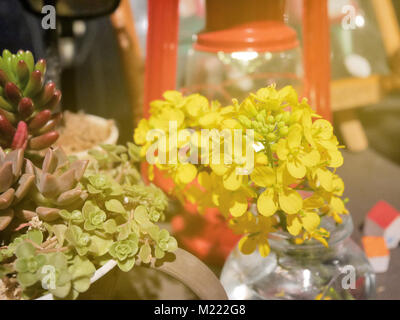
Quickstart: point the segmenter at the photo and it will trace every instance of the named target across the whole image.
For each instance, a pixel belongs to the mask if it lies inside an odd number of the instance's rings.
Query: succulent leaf
[[[0,232],[7,228],[14,218],[14,210],[10,207],[21,201],[26,196],[33,184],[34,180],[34,176],[29,171],[29,165],[26,165],[27,161],[24,157],[24,153],[22,149],[19,149],[8,152],[7,155],[0,147],[0,221]]]
[[[4,50],[2,56],[0,56],[0,132],[2,135],[0,142],[1,147],[16,149],[21,148],[28,148],[34,150],[39,150],[44,149],[52,145],[58,138],[58,133],[54,131],[61,118],[61,113],[52,117],[52,112],[57,106],[61,99],[61,92],[57,90],[53,82],[44,83],[44,79],[46,71],[46,61],[42,59],[35,63],[32,52],[19,50],[16,54],[11,54],[9,50]]]

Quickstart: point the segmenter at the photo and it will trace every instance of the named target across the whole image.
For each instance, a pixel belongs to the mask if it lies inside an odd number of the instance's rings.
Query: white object
[[[346,55],[344,63],[349,73],[353,76],[361,78],[365,78],[371,75],[371,66],[367,59],[357,54],[352,54]]]
[[[400,241],[400,216],[397,210],[384,201],[380,201],[370,210],[365,221],[364,228],[364,236],[380,236],[384,238],[388,249],[393,249],[397,247]]]
[[[378,257],[368,258],[369,261],[375,273],[383,273],[387,272],[389,265],[390,257],[388,256],[381,256],[383,257]]]
[[[90,281],[91,284],[101,278],[113,269],[117,264],[118,263],[114,260],[110,260],[100,268],[96,270]],[[53,294],[49,293],[35,300],[54,300]]]

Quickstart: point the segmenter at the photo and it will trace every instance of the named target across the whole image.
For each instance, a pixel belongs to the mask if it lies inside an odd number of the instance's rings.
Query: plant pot
[[[273,233],[269,242],[272,252],[264,259],[256,252],[248,256],[241,254],[238,248],[234,249],[225,263],[220,279],[230,299],[262,300],[291,299],[307,300],[320,299],[334,300],[351,299],[372,299],[375,294],[375,276],[370,265],[363,252],[349,237],[353,228],[351,217],[345,216],[341,225],[337,226],[329,220],[322,222],[322,227],[331,232],[328,248],[316,241],[299,245],[292,244],[288,241],[291,237],[285,233]]]
[[[81,113],[75,114],[67,112],[63,114],[66,122],[64,128],[60,128],[60,137],[56,144],[62,146],[67,154],[76,156],[81,159],[86,157],[88,155],[88,151],[101,144],[113,144],[117,143],[119,135],[119,130],[113,121],[94,115]],[[100,140],[91,142],[86,142],[83,137],[89,132],[90,138],[98,138],[94,136],[96,132],[100,132],[107,129],[108,133]],[[80,125],[78,119],[82,119],[82,127],[75,130],[73,128]],[[74,127],[71,124],[72,120],[74,123]],[[89,130],[85,130],[85,128],[89,128]],[[82,133],[78,131],[82,129]]]
[[[201,300],[226,300],[227,298],[225,291],[217,277],[214,274],[204,263],[188,252],[179,248],[174,254],[167,256],[161,260],[157,260],[153,259],[149,265],[143,265],[160,271],[171,276],[185,285],[195,293]],[[111,296],[113,291],[112,287],[116,282],[114,278],[106,279],[105,276],[116,270],[116,261],[110,260],[103,266],[97,270],[91,279],[91,284],[96,285],[89,288],[88,292],[84,292],[85,299],[94,299],[99,298],[95,291],[100,292],[102,297],[106,291],[107,296]],[[47,294],[35,300],[53,300],[52,294]]]

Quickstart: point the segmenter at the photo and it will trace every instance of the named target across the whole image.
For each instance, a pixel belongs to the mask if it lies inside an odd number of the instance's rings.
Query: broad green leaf
[[[165,252],[160,248],[157,246],[156,245],[155,252],[155,256],[157,259],[161,259],[165,256]]]
[[[118,261],[118,265],[121,270],[125,272],[127,272],[131,270],[135,263],[135,258],[133,257],[134,258],[129,258],[124,261]]]
[[[34,229],[36,230],[31,230],[27,232],[27,238],[34,242],[35,243],[39,245],[43,242],[43,235],[41,231]]]
[[[91,235],[91,240],[89,248],[89,250],[98,256],[101,256],[107,253],[113,242],[113,240],[111,239],[104,239],[99,237],[95,235],[93,235],[92,237]]]
[[[122,214],[126,212],[125,208],[124,207],[121,202],[115,199],[113,199],[105,202],[105,206],[107,210],[116,213],[120,213]]]
[[[30,243],[26,242],[22,242],[17,248],[15,253],[18,259],[19,258],[30,257],[35,255],[35,250],[34,246]]]
[[[57,225],[53,225],[53,231],[57,239],[58,243],[57,247],[62,247],[65,239],[65,234],[67,230],[67,226],[63,224],[59,224]]]
[[[145,243],[145,244],[141,246],[139,253],[139,257],[143,263],[149,263],[151,260],[151,249],[148,243]]]
[[[27,287],[31,286],[37,282],[38,280],[36,274],[27,272],[22,272],[24,273],[18,273],[17,278],[18,282],[20,283],[22,287]]]
[[[104,221],[103,227],[106,232],[111,234],[116,232],[117,230],[117,225],[114,219],[108,219],[105,223]]]
[[[134,212],[134,217],[135,221],[136,221],[140,224],[144,224],[148,222],[149,222],[148,213],[146,208],[142,205],[141,205],[137,207]]]

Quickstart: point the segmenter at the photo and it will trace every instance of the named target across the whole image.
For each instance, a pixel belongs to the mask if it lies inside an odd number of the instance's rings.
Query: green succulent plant
[[[57,298],[76,298],[82,292],[86,291],[90,285],[90,279],[93,275],[95,271],[95,266],[85,257],[76,256],[72,259],[68,259],[66,255],[60,252],[40,253],[46,249],[41,249],[40,243],[35,245],[29,242],[23,241],[17,248],[15,252],[16,259],[15,262],[15,271],[17,271],[17,279],[20,285],[24,288],[29,288],[28,292],[32,292],[40,290],[40,287],[46,289]]]
[[[34,186],[30,194],[30,198],[34,201],[37,206],[35,212],[42,220],[47,222],[56,220],[60,217],[59,210],[73,208],[82,204],[87,197],[87,191],[83,190],[79,183],[88,164],[88,160],[78,160],[71,162],[60,147],[55,148],[49,148],[46,153],[44,159],[41,169],[35,166],[33,167],[35,175]],[[35,214],[25,211],[26,215],[31,216]]]
[[[44,149],[50,146],[58,139],[59,135],[55,128],[61,119],[61,113],[52,113],[61,100],[61,91],[57,90],[53,82],[45,83],[46,63],[44,59],[39,60],[35,63],[34,58],[31,52],[21,50],[14,54],[7,50],[4,50],[0,59],[0,147],[16,149],[20,148],[38,150]]]
[[[22,149],[12,151],[6,154],[0,147],[0,232],[6,229],[11,223],[16,213],[14,209],[17,204],[26,196],[34,182],[33,164],[24,158],[24,153]]]
[[[13,230],[9,238],[3,238],[0,248],[0,277],[16,278],[22,291],[22,298],[30,299],[38,297],[46,293],[52,293],[56,299],[73,299],[89,288],[91,278],[97,269],[113,258],[122,271],[129,271],[137,262],[148,263],[154,258],[159,259],[163,258],[166,252],[173,252],[177,247],[177,241],[165,230],[160,229],[156,222],[163,218],[163,212],[167,206],[167,200],[162,191],[153,186],[145,186],[140,178],[134,153],[135,145],[125,146],[103,146],[101,150],[92,151],[95,156],[90,162],[68,158],[60,148],[48,149],[40,168],[25,160],[33,177],[27,196],[13,207],[12,202],[10,208],[19,212],[24,222]],[[16,158],[19,149],[5,154],[2,159]]]

